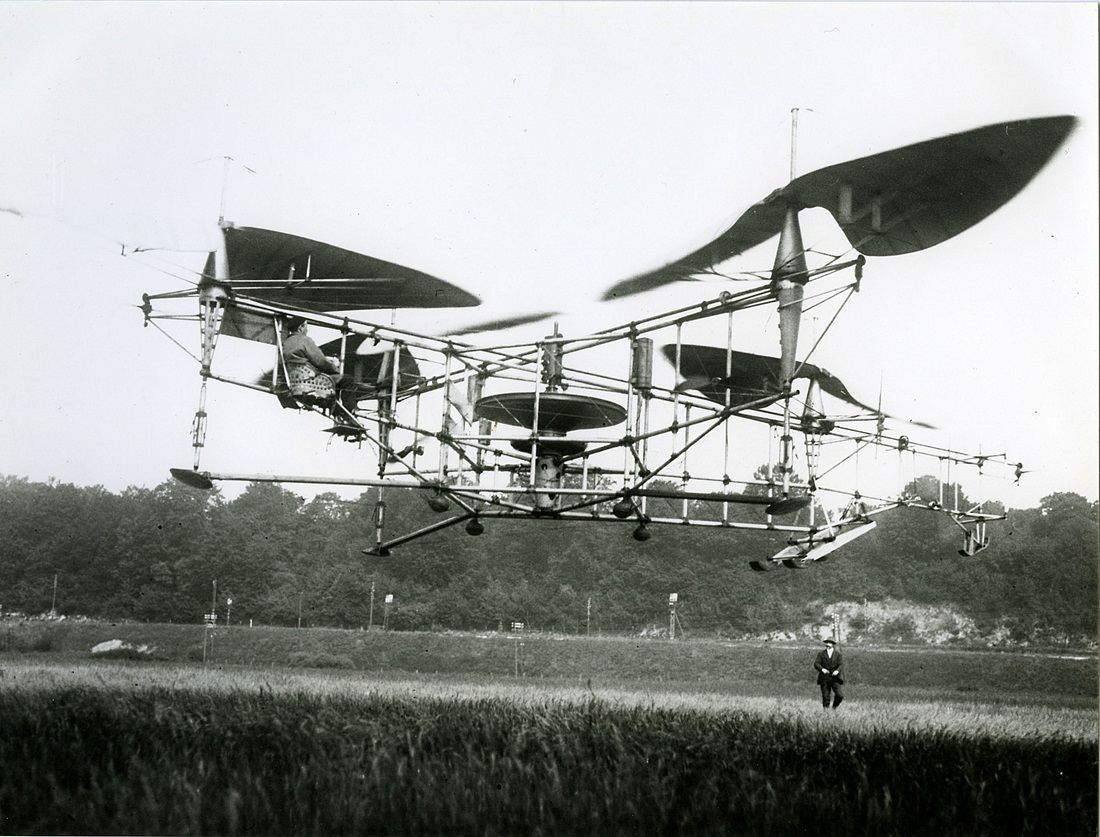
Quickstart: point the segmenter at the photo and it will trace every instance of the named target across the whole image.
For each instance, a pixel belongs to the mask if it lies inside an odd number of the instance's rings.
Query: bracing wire
[[[152,319],[148,319],[147,322],[151,324],[162,334],[194,360],[201,364],[201,359],[189,349],[159,325]]]

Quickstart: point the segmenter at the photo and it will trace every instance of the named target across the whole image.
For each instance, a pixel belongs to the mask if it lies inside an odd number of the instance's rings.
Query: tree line
[[[235,500],[168,481],[152,489],[132,487],[118,494],[96,487],[0,477],[0,605],[4,614],[57,612],[105,619],[197,623],[214,607],[221,623],[302,626],[357,627],[373,624],[401,630],[495,630],[520,620],[531,629],[572,633],[625,633],[667,623],[669,593],[677,593],[680,625],[698,635],[757,635],[820,620],[823,602],[897,600],[954,607],[983,626],[1008,625],[1022,637],[1036,632],[1094,637],[1097,617],[1098,504],[1071,492],[1045,497],[1038,508],[1012,511],[1007,521],[990,526],[992,546],[971,559],[958,556],[962,533],[947,517],[901,506],[876,516],[879,527],[808,570],[752,573],[747,562],[773,554],[784,545],[785,535],[709,527],[653,526],[646,542],[631,537],[635,523],[591,524],[551,519],[485,521],[482,535],[470,538],[459,525],[402,545],[383,557],[363,554],[374,543],[378,493],[374,488],[349,501],[327,492],[308,501],[278,484],[251,483]],[[388,536],[439,521],[422,492],[389,490],[384,497]],[[934,477],[921,477],[909,491],[934,497],[940,487]],[[751,506],[743,514],[763,514]]]

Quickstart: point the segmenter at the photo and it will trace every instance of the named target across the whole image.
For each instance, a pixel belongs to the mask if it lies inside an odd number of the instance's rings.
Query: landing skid
[[[989,543],[989,539],[985,533],[985,522],[980,520],[973,531],[965,530],[964,545],[962,549],[958,550],[958,554],[963,557],[973,557],[988,547]]]
[[[350,441],[360,441],[365,435],[365,429],[357,424],[345,423],[341,421],[337,421],[331,426],[323,431]]]
[[[757,571],[766,571],[781,563],[786,567],[792,569],[802,569],[814,562],[826,560],[829,555],[837,549],[875,528],[877,524],[873,521],[861,521],[853,524],[843,525],[833,530],[833,534],[815,535],[793,541],[785,548],[775,555],[765,561],[755,560],[750,562],[750,567]]]

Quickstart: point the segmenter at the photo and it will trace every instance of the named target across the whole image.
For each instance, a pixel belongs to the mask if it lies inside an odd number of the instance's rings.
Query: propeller
[[[729,229],[701,248],[658,269],[621,281],[603,293],[603,301],[633,295],[714,270],[715,266],[783,232],[790,211],[820,206],[831,213],[854,249],[867,256],[899,255],[918,251],[946,241],[984,219],[1023,189],[1051,158],[1078,122],[1069,115],[1000,123],[911,145],[810,172],[791,181],[745,211]]]
[[[1014,483],[1019,484],[1020,480],[1024,474],[1030,473],[1034,470],[1024,469],[1022,461],[1015,464],[1014,472]]]
[[[153,310],[151,298],[146,292],[142,296],[142,304],[140,305],[132,304],[128,306],[142,311],[144,318],[144,327],[148,326]]]

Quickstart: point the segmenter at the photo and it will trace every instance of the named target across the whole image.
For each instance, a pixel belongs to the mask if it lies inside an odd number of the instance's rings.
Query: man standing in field
[[[842,686],[844,682],[843,675],[843,665],[840,651],[836,647],[836,642],[832,637],[824,638],[825,648],[817,653],[813,667],[818,671],[817,682],[821,690],[823,706],[827,709],[831,706],[835,710],[843,700]]]

